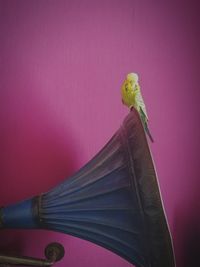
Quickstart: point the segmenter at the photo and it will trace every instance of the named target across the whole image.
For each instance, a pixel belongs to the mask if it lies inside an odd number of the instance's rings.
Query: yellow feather
[[[131,73],[127,75],[127,77],[123,83],[121,88],[121,92],[122,102],[127,106],[130,108],[133,106],[136,107],[136,98],[137,90],[134,90],[138,80],[138,76],[136,74],[132,73]]]

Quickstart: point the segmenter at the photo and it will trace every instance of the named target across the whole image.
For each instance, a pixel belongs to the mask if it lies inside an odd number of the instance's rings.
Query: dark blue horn
[[[47,229],[61,232],[75,236],[90,241],[114,252],[136,266],[141,267],[174,267],[175,264],[171,238],[163,208],[155,171],[151,155],[143,127],[137,112],[133,109],[128,115],[119,129],[111,139],[99,153],[87,164],[74,175],[50,191],[41,195],[14,205],[9,206],[1,209],[1,221],[0,223],[2,228],[34,228]]]

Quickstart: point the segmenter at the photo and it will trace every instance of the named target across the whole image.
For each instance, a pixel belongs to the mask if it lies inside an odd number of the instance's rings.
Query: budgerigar
[[[152,142],[153,142],[153,139],[150,133],[148,126],[148,118],[146,109],[142,96],[140,88],[138,81],[138,75],[135,73],[132,73],[128,74],[121,88],[121,92],[122,100],[123,104],[127,106],[131,109],[133,107],[137,110],[139,114],[144,127],[145,131],[149,137]]]

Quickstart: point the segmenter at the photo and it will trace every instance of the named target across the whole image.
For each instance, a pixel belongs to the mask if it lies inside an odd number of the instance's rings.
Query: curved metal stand
[[[45,249],[45,253],[46,259],[40,259],[29,257],[9,256],[4,255],[0,255],[0,266],[20,265],[29,266],[51,266],[56,262],[62,259],[63,258],[65,253],[64,248],[61,244],[55,242],[47,245]]]

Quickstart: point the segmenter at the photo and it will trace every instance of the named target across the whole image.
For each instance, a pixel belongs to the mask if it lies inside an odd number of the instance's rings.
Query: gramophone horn
[[[137,112],[133,109],[125,119],[122,125],[119,129],[103,149],[88,163],[74,175],[50,191],[41,195],[1,209],[1,224],[2,228],[36,228],[47,229],[61,232],[85,239],[108,249],[119,255],[134,265],[142,267],[171,267],[175,266],[171,238],[163,209],[155,171],[153,164],[151,155],[141,121]]]

